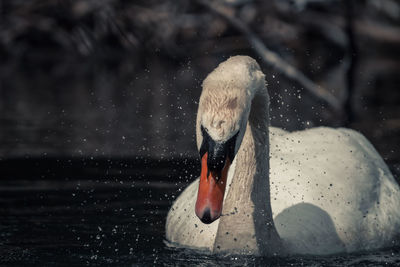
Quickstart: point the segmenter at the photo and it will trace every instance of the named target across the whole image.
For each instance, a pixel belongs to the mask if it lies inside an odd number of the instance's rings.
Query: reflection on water
[[[339,266],[346,265],[379,266],[400,264],[400,248],[395,248],[349,255],[337,255],[326,257],[302,256],[264,258],[260,257],[225,255],[219,257],[185,249],[168,248],[164,243],[164,226],[167,213],[172,202],[180,192],[194,177],[186,173],[198,173],[197,161],[181,161],[165,162],[153,161],[142,162],[125,160],[75,160],[40,160],[8,161],[6,165],[0,165],[5,172],[0,188],[0,261],[2,265],[33,266],[69,266],[73,265],[116,266],[159,265],[174,266],[178,265],[215,266],[227,264],[237,266],[280,265],[278,266],[321,265]],[[12,168],[19,179],[13,179]],[[44,178],[40,181],[37,176],[40,172]],[[25,170],[18,170],[17,166],[25,166]],[[45,166],[52,166],[47,173]],[[53,174],[60,175],[53,178]]]

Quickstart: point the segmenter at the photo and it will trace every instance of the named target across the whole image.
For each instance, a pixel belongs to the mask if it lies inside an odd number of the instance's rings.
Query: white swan
[[[291,133],[269,126],[269,100],[264,76],[255,60],[245,56],[235,56],[220,64],[204,81],[197,116],[197,143],[202,161],[201,179],[194,180],[176,200],[168,214],[166,225],[166,237],[173,245],[206,249],[216,253],[220,252],[261,255],[280,254],[328,254],[373,249],[392,245],[400,231],[400,194],[399,187],[385,163],[371,144],[359,133],[349,129],[318,128]]]

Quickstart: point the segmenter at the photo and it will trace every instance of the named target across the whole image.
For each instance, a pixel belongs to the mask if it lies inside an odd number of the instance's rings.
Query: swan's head
[[[201,160],[201,171],[200,182],[195,211],[197,215],[203,223],[211,223],[220,217],[222,210],[223,201],[229,168],[234,158],[240,147],[245,132],[250,110],[251,103],[254,95],[260,87],[264,88],[265,82],[264,76],[255,60],[249,57],[243,56],[235,56],[222,63],[212,72],[207,77],[203,83],[203,89],[200,99],[197,117],[197,144]]]

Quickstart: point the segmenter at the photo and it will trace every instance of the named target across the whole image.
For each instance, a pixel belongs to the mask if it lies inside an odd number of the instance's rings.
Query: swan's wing
[[[400,205],[400,195],[399,188],[386,165],[373,147],[360,133],[347,129],[321,128],[283,134],[279,138],[270,138],[270,168],[271,200],[274,217],[300,204],[309,204],[328,216],[329,220],[324,220],[320,227],[316,226],[307,230],[310,239],[320,236],[325,231],[327,236],[332,234],[332,227],[328,227],[328,222],[333,222],[334,231],[349,251],[378,247],[387,242],[399,228],[400,218],[396,207]],[[277,230],[282,237],[292,238],[284,228],[277,225]],[[312,245],[312,239],[307,242]],[[315,246],[321,245],[316,241]]]
[[[176,200],[168,213],[166,225],[166,239],[176,245],[182,247],[189,247],[204,248],[212,251],[219,222],[219,219],[210,224],[205,224],[201,222],[195,214],[195,205],[199,182],[199,179],[197,179],[189,185]]]
[[[359,192],[359,209],[362,215],[359,222],[361,233],[365,238],[359,241],[364,244],[357,244],[358,246],[362,245],[364,249],[376,248],[393,244],[400,233],[400,214],[399,210],[400,202],[400,189],[388,167],[380,155],[369,141],[363,135],[356,131],[340,127],[339,131],[348,136],[354,147],[359,148],[358,161],[361,167],[366,169],[360,182],[370,183],[371,187],[369,191]],[[365,244],[365,240],[370,241]]]

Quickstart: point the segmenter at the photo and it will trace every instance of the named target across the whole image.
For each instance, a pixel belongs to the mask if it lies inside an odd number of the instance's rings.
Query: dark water
[[[400,265],[400,248],[346,255],[337,255],[326,257],[302,256],[264,258],[260,257],[227,255],[223,256],[216,256],[185,249],[168,248],[165,243],[164,228],[166,215],[173,200],[186,185],[195,178],[190,174],[198,172],[198,164],[196,160],[151,161],[144,159],[21,159],[1,161],[2,179],[0,187],[0,266],[142,266],[157,265],[174,266],[178,265],[209,266],[229,265],[238,266],[258,266],[262,265],[291,266],[341,266],[345,265],[364,266],[385,266]]]

